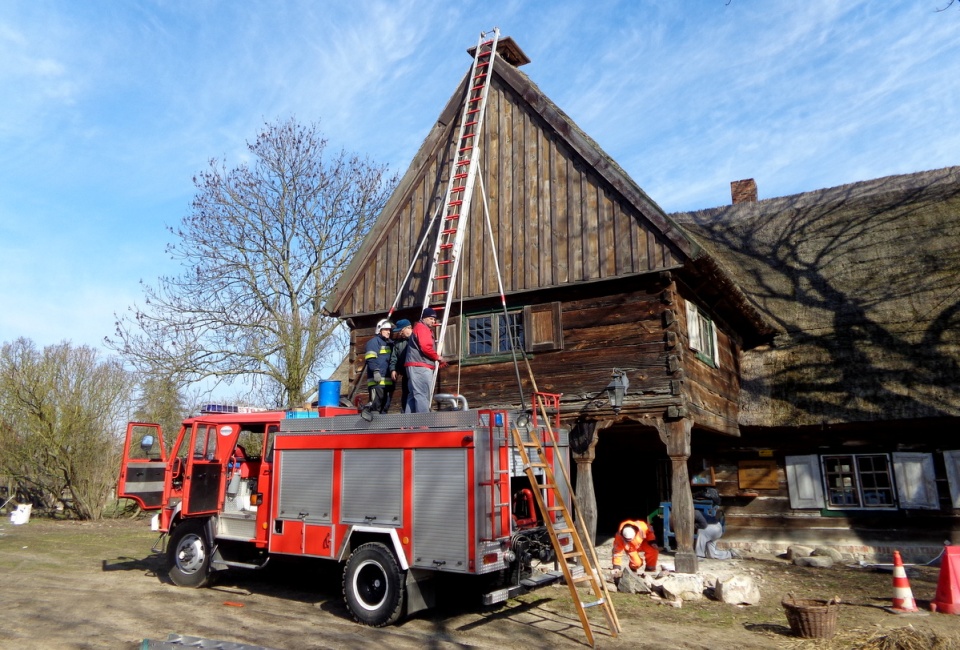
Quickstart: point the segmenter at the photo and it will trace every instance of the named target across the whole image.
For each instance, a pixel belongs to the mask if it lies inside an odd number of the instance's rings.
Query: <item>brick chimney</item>
[[[730,182],[731,190],[732,203],[735,204],[746,202],[757,202],[758,198],[757,187],[756,183],[754,179],[747,179]]]

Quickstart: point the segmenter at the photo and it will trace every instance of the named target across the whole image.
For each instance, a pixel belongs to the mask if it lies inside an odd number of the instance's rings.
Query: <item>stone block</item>
[[[792,545],[787,548],[786,557],[788,560],[792,561],[800,557],[807,557],[811,555],[814,549],[811,547],[800,545]]]
[[[823,556],[832,558],[836,562],[843,560],[843,554],[839,551],[831,547],[823,546],[817,546],[811,553],[812,556]]]
[[[760,592],[758,587],[750,577],[742,575],[735,575],[730,577],[718,580],[714,593],[716,598],[722,602],[732,604],[743,604],[754,605],[760,602]]]
[[[675,600],[679,599],[689,601],[702,600],[704,588],[702,576],[695,574],[678,574],[668,575],[664,578],[661,585],[665,599],[670,600]]]
[[[644,577],[626,568],[618,581],[617,588],[618,592],[622,593],[637,594],[647,594],[651,593],[651,586],[645,581]]]

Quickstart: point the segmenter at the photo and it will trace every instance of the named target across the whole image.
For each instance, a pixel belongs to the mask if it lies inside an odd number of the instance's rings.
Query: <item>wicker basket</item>
[[[789,595],[782,600],[788,622],[794,634],[804,638],[831,638],[835,635],[840,601],[837,596],[829,600],[807,599],[797,599]]]

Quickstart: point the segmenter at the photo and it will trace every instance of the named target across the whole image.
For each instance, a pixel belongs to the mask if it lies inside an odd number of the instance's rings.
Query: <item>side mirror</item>
[[[152,448],[154,444],[154,437],[148,434],[143,437],[140,443],[140,447],[142,451],[146,454],[148,454]]]

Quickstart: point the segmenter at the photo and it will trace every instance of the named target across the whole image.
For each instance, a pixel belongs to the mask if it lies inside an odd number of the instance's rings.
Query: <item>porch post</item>
[[[579,522],[581,531],[595,546],[596,542],[597,516],[597,504],[592,473],[592,463],[595,458],[595,450],[598,439],[595,433],[586,451],[582,453],[572,453],[577,466],[577,475],[575,491],[578,506],[583,520]]]
[[[672,464],[671,498],[672,504],[671,520],[673,524],[677,548],[675,559],[676,571],[682,573],[698,573],[698,560],[693,547],[694,533],[693,500],[688,469],[688,461],[690,457],[692,420],[687,418],[677,420],[664,421],[660,430],[661,438],[665,444]]]

